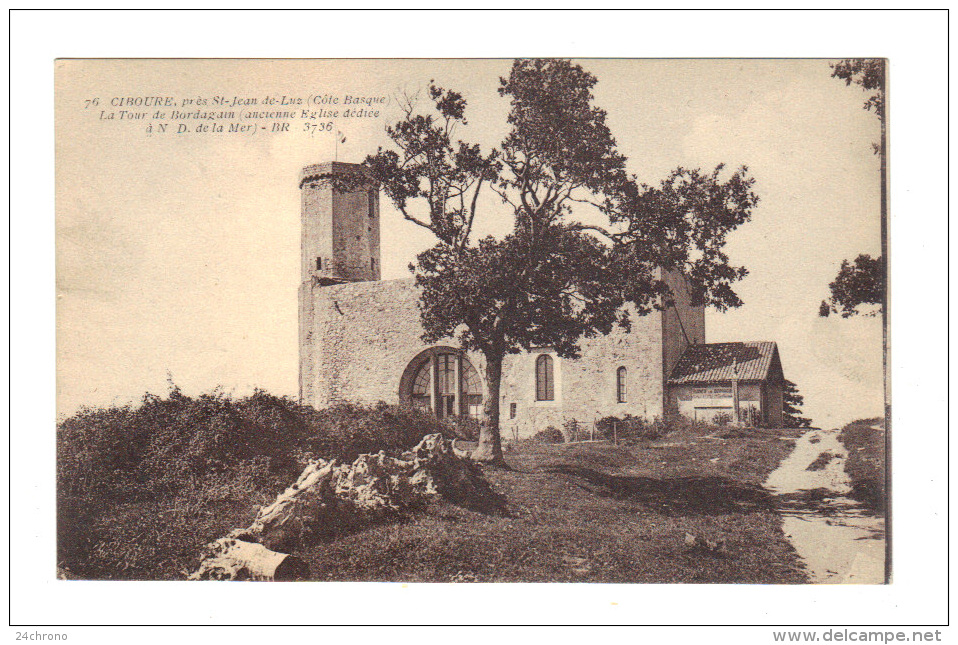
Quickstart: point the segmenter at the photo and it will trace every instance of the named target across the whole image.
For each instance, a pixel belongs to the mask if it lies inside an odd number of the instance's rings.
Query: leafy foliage
[[[520,229],[533,227],[540,222],[548,222],[567,211],[571,190],[581,186],[594,196],[607,197],[624,188],[628,181],[625,169],[626,159],[615,148],[615,141],[606,123],[606,111],[592,105],[592,89],[598,81],[595,77],[569,61],[548,59],[515,60],[508,78],[500,78],[499,94],[512,100],[507,122],[513,127],[502,143],[504,170],[498,185],[500,196],[514,205]]]
[[[855,84],[861,87],[864,92],[871,92],[862,107],[866,110],[874,112],[881,122],[883,134],[881,143],[872,143],[873,153],[884,155],[885,99],[885,78],[886,64],[884,59],[845,59],[832,65],[832,77],[844,80],[847,86]]]
[[[844,319],[857,314],[873,316],[881,312],[885,291],[885,264],[882,256],[874,258],[866,254],[860,254],[853,263],[843,260],[837,278],[829,284],[831,295],[829,299],[820,303],[819,316],[826,317],[833,313],[840,313]],[[860,305],[877,305],[877,310],[867,311],[858,311]]]
[[[657,440],[672,430],[673,423],[667,422],[658,417],[650,421],[644,418],[627,414],[622,417],[608,416],[601,419],[596,423],[596,432],[605,439],[615,439],[620,441],[643,440]]]
[[[783,426],[791,428],[810,428],[813,420],[800,416],[802,412],[801,407],[804,403],[804,398],[798,393],[797,386],[790,381],[786,381],[786,388],[784,393]]]
[[[175,388],[167,398],[145,395],[140,405],[83,410],[60,423],[57,428],[58,564],[82,578],[162,579],[179,577],[182,569],[192,569],[198,547],[235,527],[246,525],[254,518],[257,505],[266,504],[301,472],[305,458],[317,457],[352,461],[360,452],[402,451],[415,445],[425,434],[448,431],[430,414],[383,404],[372,407],[346,405],[319,411],[261,391],[237,400],[219,392],[189,398]]]
[[[749,175],[745,166],[723,178],[724,165],[720,164],[710,173],[680,167],[674,170],[656,188],[641,184],[638,192],[631,196],[627,219],[628,229],[623,237],[630,244],[630,251],[650,263],[680,272],[689,280],[692,304],[712,306],[721,311],[740,306],[742,302],[734,292],[732,284],[748,275],[746,268],[732,266],[723,250],[729,234],[750,219],[751,210],[758,204],[758,198],[751,189],[755,181]],[[622,214],[612,213],[612,222],[623,221]]]
[[[560,225],[553,225],[542,229],[534,242],[527,236],[511,234],[500,241],[488,236],[475,246],[458,251],[446,245],[440,244],[420,254],[415,265],[416,281],[422,292],[421,310],[426,343],[455,335],[462,347],[487,353],[515,353],[535,347],[550,346],[562,356],[576,357],[580,337],[610,332],[623,301],[623,291],[603,281],[612,271],[603,269],[613,261],[608,250],[589,235]],[[650,303],[646,297],[645,308],[649,309]]]
[[[801,416],[802,412],[801,408],[804,404],[804,397],[799,393],[797,385],[793,382],[786,379],[784,383],[783,396],[783,426],[790,428],[806,428],[811,426],[811,419],[805,418]]]
[[[376,155],[368,156],[364,163],[379,181],[384,192],[407,220],[430,230],[443,243],[459,249],[467,245],[475,216],[478,197],[483,183],[494,179],[497,170],[496,151],[484,157],[478,144],[470,145],[461,141],[452,141],[457,125],[466,124],[464,113],[467,101],[459,93],[439,87],[430,82],[429,95],[438,114],[414,114],[415,97],[407,97],[404,106],[405,118],[392,126],[387,126],[386,133],[400,151],[379,149]],[[428,214],[424,217],[413,213],[409,202],[424,198],[428,203]]]
[[[846,59],[832,65],[832,76],[845,81],[846,85],[857,84],[864,91],[871,93],[863,105],[864,109],[874,112],[881,122],[882,130],[882,142],[872,145],[875,153],[881,155],[881,213],[883,254],[874,259],[865,254],[859,255],[852,264],[845,259],[836,278],[830,285],[831,297],[820,304],[819,315],[826,318],[830,313],[839,313],[845,318],[858,314],[858,305],[871,304],[878,305],[878,309],[865,315],[884,314],[886,279],[885,255],[887,251],[885,242],[887,213],[885,161],[885,124],[886,108],[885,99],[886,61],[882,59]]]
[[[438,244],[419,255],[411,268],[422,291],[420,306],[426,343],[453,336],[463,348],[484,353],[488,393],[478,458],[502,461],[499,433],[499,389],[503,356],[536,347],[551,347],[562,357],[576,357],[580,338],[609,333],[615,324],[629,327],[628,304],[640,315],[669,304],[672,296],[659,271],[663,269],[684,273],[690,283],[693,302],[723,309],[741,304],[731,285],[747,273],[740,267],[733,267],[722,250],[727,234],[746,221],[758,200],[745,167],[726,177],[721,166],[708,173],[680,168],[653,189],[626,172],[626,159],[617,149],[604,110],[592,104],[596,77],[566,59],[515,60],[508,77],[500,79],[499,95],[510,99],[509,131],[499,147],[485,154],[477,146],[453,139],[457,126],[465,123],[466,100],[461,94],[429,84],[432,112],[417,114],[411,99],[404,104],[404,119],[386,130],[396,149],[379,151],[365,162],[403,217],[434,233]],[[470,243],[480,190],[485,186],[495,192],[513,216],[513,231],[499,239],[489,237]],[[425,205],[425,215],[412,212],[415,202]],[[583,219],[578,211],[592,210],[592,219]],[[596,215],[604,225],[593,224]]]
[[[477,441],[479,437],[481,424],[479,420],[469,416],[450,416],[442,419],[441,422],[446,429],[449,436],[471,442]]]
[[[712,417],[711,421],[715,426],[720,427],[725,427],[731,424],[733,420],[733,413],[729,412],[719,412]]]
[[[863,106],[865,110],[873,111],[880,119],[884,118],[885,108],[885,59],[845,59],[832,65],[832,77],[844,80],[847,86],[853,83],[861,87],[863,91],[871,91]]]
[[[544,429],[539,431],[532,436],[532,440],[540,443],[553,444],[563,443],[566,441],[565,436],[561,430],[553,426],[549,426]]]

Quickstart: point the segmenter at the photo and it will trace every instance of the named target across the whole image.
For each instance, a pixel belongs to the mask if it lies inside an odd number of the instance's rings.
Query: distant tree
[[[836,279],[828,285],[832,294],[828,300],[821,303],[819,314],[825,318],[832,313],[840,313],[844,319],[860,313],[872,316],[880,314],[885,290],[885,267],[882,257],[874,258],[866,254],[860,254],[853,263],[843,261]],[[859,311],[860,305],[876,305],[877,309],[870,311]]]
[[[869,94],[863,106],[865,110],[874,111],[881,124],[881,138],[879,143],[871,144],[875,153],[880,155],[881,209],[880,213],[882,254],[876,258],[862,253],[851,263],[844,259],[837,277],[830,283],[831,297],[820,304],[819,316],[826,317],[833,313],[839,313],[846,318],[860,313],[858,305],[875,304],[879,309],[866,315],[884,314],[886,310],[886,270],[885,261],[887,245],[886,241],[887,229],[886,143],[886,108],[885,93],[886,63],[884,59],[846,59],[831,65],[832,77],[844,80],[847,85],[856,84]]]
[[[731,266],[723,250],[726,235],[747,220],[757,200],[745,168],[721,178],[722,166],[710,174],[679,168],[656,188],[640,184],[625,171],[626,159],[617,150],[603,110],[592,105],[592,88],[598,80],[579,66],[563,59],[515,60],[508,78],[500,79],[499,95],[510,97],[509,132],[498,148],[484,155],[476,145],[452,141],[455,128],[465,121],[463,95],[431,84],[428,91],[437,114],[416,114],[411,100],[404,103],[404,118],[386,131],[399,151],[382,149],[365,161],[403,217],[433,232],[438,241],[410,266],[422,291],[420,310],[426,343],[454,336],[463,348],[483,353],[488,392],[476,460],[503,463],[499,425],[500,387],[504,357],[537,347],[550,347],[561,357],[577,357],[580,338],[609,333],[616,323],[627,328],[631,321],[622,306],[630,302],[641,316],[670,301],[671,294],[658,273],[659,266],[684,273],[690,281],[694,301],[724,309],[742,304],[730,285],[745,275],[745,268]],[[480,191],[485,185],[499,196],[514,221],[510,232],[502,237],[469,241]],[[588,224],[573,218],[575,208],[593,212]],[[420,216],[411,211],[414,202],[424,202],[427,211]]]
[[[806,428],[811,426],[811,419],[805,418],[801,416],[802,412],[801,408],[804,404],[804,397],[800,395],[796,384],[786,379],[784,383],[783,402],[783,423],[785,427],[794,428]]]

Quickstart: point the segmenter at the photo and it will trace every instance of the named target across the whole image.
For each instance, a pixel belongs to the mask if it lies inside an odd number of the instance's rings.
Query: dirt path
[[[838,440],[838,430],[827,431],[811,429],[799,438],[792,453],[769,476],[764,485],[779,498],[784,516],[784,532],[806,565],[812,583],[850,583],[879,584],[884,581],[885,535],[883,518],[872,515],[846,496],[850,491],[849,479],[844,470],[847,452]]]

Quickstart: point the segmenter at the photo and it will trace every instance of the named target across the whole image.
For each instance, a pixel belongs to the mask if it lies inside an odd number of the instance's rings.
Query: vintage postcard
[[[877,584],[889,582],[886,461],[887,175],[887,68],[885,59],[533,59],[330,60],[62,59],[56,62],[57,534],[56,573],[67,580],[301,580],[310,581]]]

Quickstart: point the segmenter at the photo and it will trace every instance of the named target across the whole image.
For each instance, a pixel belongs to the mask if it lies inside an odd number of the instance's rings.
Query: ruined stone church
[[[381,280],[379,190],[373,182],[355,183],[366,174],[360,165],[336,162],[307,166],[301,173],[299,186],[302,194],[301,283],[299,290],[299,395],[302,402],[320,408],[341,402],[372,404],[381,401],[431,409],[438,417],[463,416],[481,418],[486,390],[483,355],[461,350],[451,341],[430,346],[423,343],[414,279]],[[784,377],[777,347],[773,342],[706,344],[704,307],[691,305],[683,277],[665,274],[675,296],[675,305],[645,316],[634,316],[630,332],[616,328],[609,335],[582,340],[580,359],[562,359],[549,346],[506,357],[503,367],[500,410],[504,438],[527,437],[549,426],[561,428],[570,419],[587,424],[602,417],[631,415],[650,419],[676,413],[706,421],[722,415],[756,425],[780,426],[782,419]],[[333,187],[337,176],[351,179],[349,188]]]

